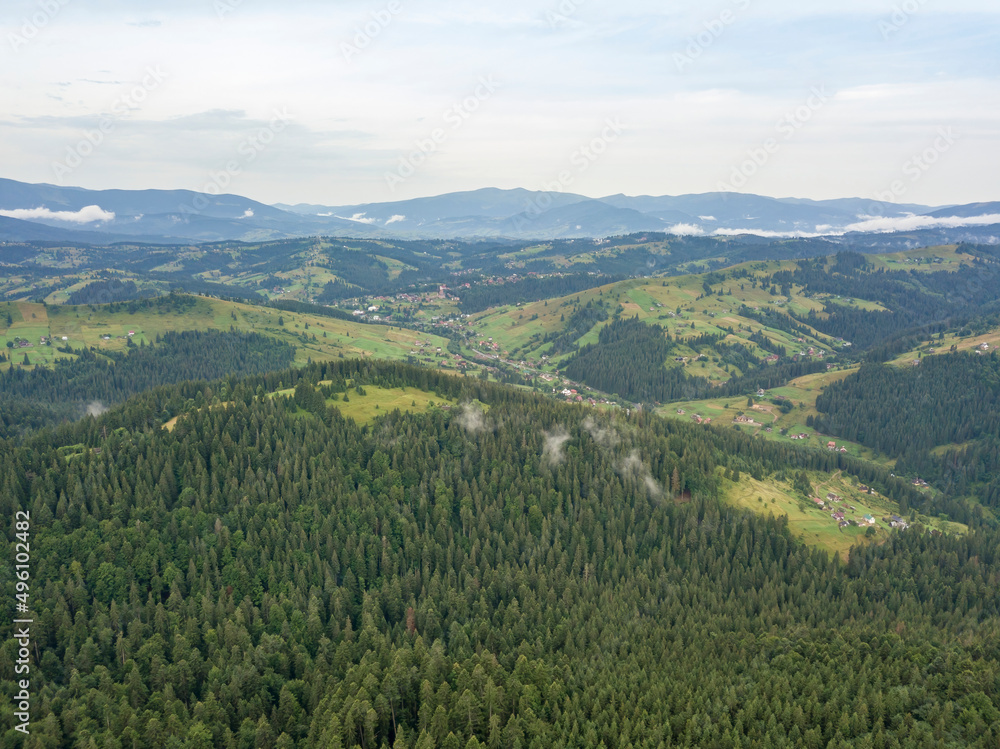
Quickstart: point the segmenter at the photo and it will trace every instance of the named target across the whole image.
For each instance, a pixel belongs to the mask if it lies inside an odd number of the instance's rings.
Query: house
[[[897,528],[901,530],[904,530],[908,528],[908,523],[897,515],[892,515],[890,519],[890,526],[893,528]]]
[[[831,492],[826,495],[826,499],[830,501],[837,502],[841,500],[840,496],[835,494]]]
[[[851,525],[850,521],[846,520],[842,520],[838,523],[838,527],[841,528],[849,527]]]
[[[875,518],[870,514],[866,514],[863,519],[864,523],[870,526],[875,524]]]
[[[847,448],[845,447],[841,447],[840,450],[841,453],[847,453]]]
[[[761,388],[759,390],[758,388],[757,394],[759,397],[763,397],[765,394],[765,390]]]
[[[816,505],[822,508],[825,504],[823,500],[818,498],[814,498],[813,500]]]
[[[845,518],[845,514],[842,512],[834,512],[836,513],[832,513],[832,517],[837,520],[842,522]]]
[[[836,449],[836,443],[833,441],[829,441],[827,444],[827,449],[832,450]]]

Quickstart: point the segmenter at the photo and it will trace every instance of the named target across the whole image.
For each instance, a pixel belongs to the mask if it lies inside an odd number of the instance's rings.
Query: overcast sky
[[[0,177],[91,188],[218,188],[267,202],[338,205],[393,200],[484,187],[556,189],[593,196],[694,193],[728,189],[780,197],[869,197],[935,205],[1000,199],[1000,4],[983,0],[819,0],[622,1],[342,0],[149,0],[4,0],[0,15]]]

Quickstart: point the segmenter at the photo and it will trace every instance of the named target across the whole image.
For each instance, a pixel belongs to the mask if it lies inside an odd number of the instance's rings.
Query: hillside
[[[836,470],[841,460],[638,414],[605,418],[517,390],[393,364],[336,360],[328,364],[206,385],[187,383],[152,390],[101,416],[15,442],[0,440],[4,513],[31,512],[33,638],[42,655],[31,673],[45,718],[33,726],[33,738],[52,745],[117,741],[162,746],[427,746],[818,745],[928,745],[936,733],[964,746],[991,747],[1000,733],[995,676],[1000,671],[997,531],[981,527],[964,535],[885,531],[881,543],[856,546],[847,565],[797,543],[784,519],[769,519],[720,503],[732,471]],[[420,392],[457,407],[383,414],[367,428],[342,415],[359,390]],[[860,479],[901,500],[913,492],[904,483],[859,465]]]
[[[436,350],[448,346],[444,338],[407,329],[367,324],[315,314],[307,314],[201,297],[175,295],[151,300],[96,306],[61,306],[30,303],[0,303],[0,345],[15,344],[2,350],[19,366],[26,355],[32,366],[47,366],[60,359],[73,358],[74,354],[61,349],[93,348],[99,353],[125,352],[130,345],[150,344],[159,336],[171,331],[204,330],[257,332],[292,345],[295,350],[295,361],[303,364],[308,360],[321,361],[344,356],[402,360],[412,358],[430,363],[437,358]],[[0,363],[0,371],[11,366],[11,361]]]

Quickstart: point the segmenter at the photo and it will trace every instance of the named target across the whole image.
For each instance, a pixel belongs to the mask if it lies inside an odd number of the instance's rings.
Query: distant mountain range
[[[137,242],[161,244],[227,241],[259,241],[299,236],[322,235],[401,239],[476,238],[545,239],[612,236],[648,232],[694,235],[756,234],[768,237],[839,236],[872,233],[926,232],[949,241],[1000,242],[1000,202],[941,207],[885,203],[861,199],[813,200],[769,197],[727,192],[674,196],[611,196],[595,199],[576,194],[490,188],[401,201],[343,206],[265,204],[237,195],[211,195],[182,190],[90,190],[0,179],[0,241],[72,242],[94,244]]]

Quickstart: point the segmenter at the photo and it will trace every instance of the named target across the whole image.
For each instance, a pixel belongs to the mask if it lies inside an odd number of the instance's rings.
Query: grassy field
[[[349,399],[346,403],[342,399],[328,402],[340,410],[343,415],[359,423],[369,423],[379,416],[398,410],[408,413],[414,412],[421,413],[434,408],[454,408],[458,406],[455,401],[444,399],[432,393],[410,387],[398,388],[384,388],[372,386],[364,386],[365,395],[358,395],[352,388],[349,392]]]
[[[972,264],[972,256],[956,253],[957,245],[947,245],[922,248],[903,252],[867,256],[869,263],[877,269],[882,268],[889,270],[911,270],[929,272],[934,272],[943,270],[952,271],[957,270],[963,266]]]
[[[478,336],[500,343],[500,352],[509,351],[520,359],[538,360],[550,350],[544,342],[545,335],[563,330],[576,305],[584,306],[589,302],[602,302],[609,311],[621,308],[621,317],[635,317],[644,322],[660,324],[671,336],[681,340],[705,334],[731,336],[731,340],[743,344],[760,356],[764,353],[748,340],[751,332],[763,329],[758,321],[737,314],[742,305],[758,309],[791,309],[801,314],[822,309],[824,300],[821,296],[805,297],[800,289],[793,287],[791,297],[773,296],[768,288],[753,288],[748,282],[729,279],[714,287],[711,295],[705,295],[704,274],[667,278],[650,278],[625,281],[549,300],[494,308],[471,317]],[[791,356],[812,347],[829,352],[835,349],[834,341],[814,331],[801,340],[783,331],[765,329],[765,334],[772,342],[785,348]],[[725,371],[710,357],[693,373],[711,380],[724,381],[735,373]],[[756,272],[773,272],[794,267],[791,261],[745,264]],[[602,325],[598,325],[576,341],[581,346],[596,341]],[[676,355],[692,357],[700,353],[681,343]],[[565,357],[552,357],[546,368],[556,369]],[[868,308],[878,307],[858,300],[840,300]]]
[[[835,297],[825,294],[806,294],[802,287],[792,286],[787,296],[773,292],[769,286],[754,286],[747,278],[734,278],[732,274],[741,270],[763,275],[796,268],[796,261],[748,262],[710,274],[698,273],[677,277],[634,279],[544,301],[494,308],[471,316],[477,333],[498,343],[502,352],[507,350],[521,359],[539,359],[549,348],[542,342],[546,335],[563,329],[575,306],[600,301],[609,302],[607,309],[614,310],[620,305],[622,315],[661,325],[670,334],[680,339],[703,334],[726,334],[733,330],[733,339],[755,349],[748,339],[751,331],[760,331],[762,327],[756,320],[738,315],[741,305],[760,311],[790,312],[800,316],[813,312],[822,315],[823,306],[831,301],[859,309],[872,311],[885,309],[880,304],[866,300]],[[969,256],[957,254],[954,246],[928,248],[885,255],[868,255],[868,261],[876,268],[932,272],[957,269],[970,263]],[[764,333],[773,343],[784,347],[790,356],[814,347],[835,354],[841,344],[814,330],[802,336],[765,328]],[[694,373],[712,380],[723,381],[732,376],[709,360]],[[539,246],[509,255],[530,265],[531,256],[547,248]],[[580,346],[596,341],[601,325],[577,340]],[[604,251],[597,250],[571,258],[573,263],[586,262]],[[712,285],[712,294],[705,294],[705,278],[725,279]],[[1000,330],[995,335],[983,338],[984,342],[1000,344]],[[556,357],[548,362],[548,369],[557,368],[562,360]],[[975,343],[963,340],[957,345],[972,348]],[[682,348],[678,355],[684,356],[696,353]],[[659,252],[663,247],[650,245],[650,251]]]
[[[787,386],[770,390],[762,397],[754,397],[754,406],[748,406],[746,397],[732,397],[672,403],[656,410],[662,416],[690,421],[696,416],[711,420],[715,426],[732,426],[746,433],[758,435],[771,440],[826,450],[829,441],[835,441],[837,450],[845,448],[847,454],[891,467],[896,461],[879,455],[859,444],[817,432],[815,428],[807,425],[807,418],[819,415],[815,408],[816,399],[829,384],[845,378],[857,371],[857,366],[809,375],[793,380]],[[778,396],[786,398],[794,407],[786,415],[773,401]],[[755,424],[733,424],[740,413],[754,420]],[[805,439],[793,440],[792,436],[807,435]]]
[[[396,410],[406,413],[422,413],[435,408],[447,409],[458,408],[457,402],[420,389],[411,387],[389,388],[374,386],[363,386],[364,395],[359,395],[354,388],[349,388],[347,401],[341,395],[336,399],[328,399],[327,404],[335,407],[345,416],[360,424],[370,423],[380,416],[391,413]],[[289,388],[270,393],[269,397],[293,397],[294,389]],[[172,432],[183,415],[172,418],[163,424],[164,429]],[[299,414],[306,415],[306,411]]]
[[[868,543],[883,543],[894,532],[920,532],[917,528],[899,531],[891,529],[887,518],[900,510],[895,503],[883,497],[862,492],[852,480],[838,473],[832,475],[812,472],[808,474],[814,490],[812,496],[824,499],[829,492],[841,497],[840,503],[827,502],[827,509],[822,509],[810,499],[806,499],[792,489],[790,482],[773,480],[759,481],[747,475],[741,476],[738,482],[725,481],[727,500],[736,506],[762,514],[787,517],[790,530],[794,536],[808,545],[839,555],[846,561],[852,546]],[[966,525],[919,515],[915,519],[927,529],[935,529],[948,534],[963,534],[969,531]],[[836,511],[844,512],[846,519],[856,521],[869,514],[875,518],[872,535],[867,535],[868,527],[853,525],[844,528],[830,515]]]
[[[32,365],[50,365],[55,359],[71,356],[55,350],[56,346],[93,347],[99,351],[125,351],[128,341],[150,343],[168,331],[233,329],[259,332],[296,345],[296,363],[303,364],[309,360],[322,361],[340,357],[369,357],[398,360],[408,359],[421,348],[447,348],[447,340],[436,336],[390,326],[369,325],[313,315],[286,312],[244,304],[194,296],[195,304],[179,313],[166,306],[130,313],[126,311],[111,312],[107,306],[61,307],[22,302],[0,304],[0,347],[18,336],[32,343],[30,348],[12,350],[14,361],[19,364],[26,352]],[[40,345],[42,336],[54,338],[54,346]],[[6,322],[8,312],[12,322],[9,327]]]

